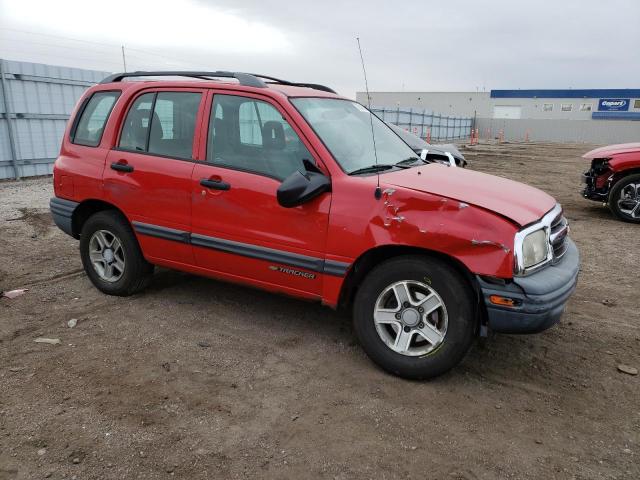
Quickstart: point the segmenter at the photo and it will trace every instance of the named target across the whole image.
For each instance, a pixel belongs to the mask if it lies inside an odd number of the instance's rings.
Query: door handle
[[[117,171],[128,173],[130,173],[134,171],[134,167],[126,163],[114,162],[115,163],[111,163],[110,168]]]
[[[225,191],[230,189],[230,184],[221,180],[201,179],[200,181],[200,185],[210,189],[221,190],[225,190]]]

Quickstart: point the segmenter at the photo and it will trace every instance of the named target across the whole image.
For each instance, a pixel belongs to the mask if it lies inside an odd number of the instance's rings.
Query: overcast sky
[[[299,0],[295,2],[263,0],[110,0],[106,1],[68,0],[0,0],[0,57],[4,58],[111,71],[123,70],[120,44],[125,46],[127,69],[216,69],[257,72],[296,81],[323,83],[350,97],[365,89],[355,36],[361,38],[371,91],[468,91],[513,88],[640,88],[640,0],[540,0],[528,2],[514,0],[380,1]]]

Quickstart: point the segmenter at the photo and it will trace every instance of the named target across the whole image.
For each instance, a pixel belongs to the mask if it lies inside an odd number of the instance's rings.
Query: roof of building
[[[491,90],[491,98],[640,98],[640,89],[532,89],[530,90]]]

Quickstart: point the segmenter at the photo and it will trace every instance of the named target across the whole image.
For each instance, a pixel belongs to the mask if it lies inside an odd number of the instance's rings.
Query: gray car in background
[[[454,144],[449,144],[433,145],[428,143],[412,133],[396,125],[386,122],[388,126],[402,138],[414,151],[420,155],[425,150],[427,151],[425,160],[432,162],[436,162],[450,165],[450,161],[447,153],[451,154],[457,166],[464,168],[467,164],[465,158]]]

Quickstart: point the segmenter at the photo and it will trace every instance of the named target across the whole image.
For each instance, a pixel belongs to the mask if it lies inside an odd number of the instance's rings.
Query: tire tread
[[[617,198],[624,185],[630,182],[640,183],[640,174],[630,174],[618,179],[612,187],[609,195],[608,206],[612,213],[619,219],[626,222],[636,224],[640,223],[640,218],[636,219],[632,219],[619,211],[617,204]]]
[[[476,312],[474,305],[474,295],[471,288],[461,274],[452,265],[441,259],[424,255],[404,255],[385,260],[370,271],[356,293],[353,310],[354,330],[360,343],[369,357],[386,371],[405,378],[419,380],[432,378],[447,372],[461,361],[469,350],[473,342],[477,325]],[[445,302],[449,316],[449,324],[445,342],[427,355],[416,357],[405,356],[392,351],[380,339],[375,329],[371,313],[377,297],[384,287],[392,282],[412,279],[433,282],[433,286]]]
[[[113,210],[104,210],[91,215],[84,224],[81,232],[80,247],[83,265],[88,276],[95,286],[104,293],[117,296],[130,296],[144,289],[150,284],[154,267],[145,260],[135,234],[128,221],[120,212]],[[125,246],[126,263],[125,272],[123,278],[112,284],[102,281],[97,275],[90,264],[86,253],[90,234],[100,228],[109,228],[116,230]]]

